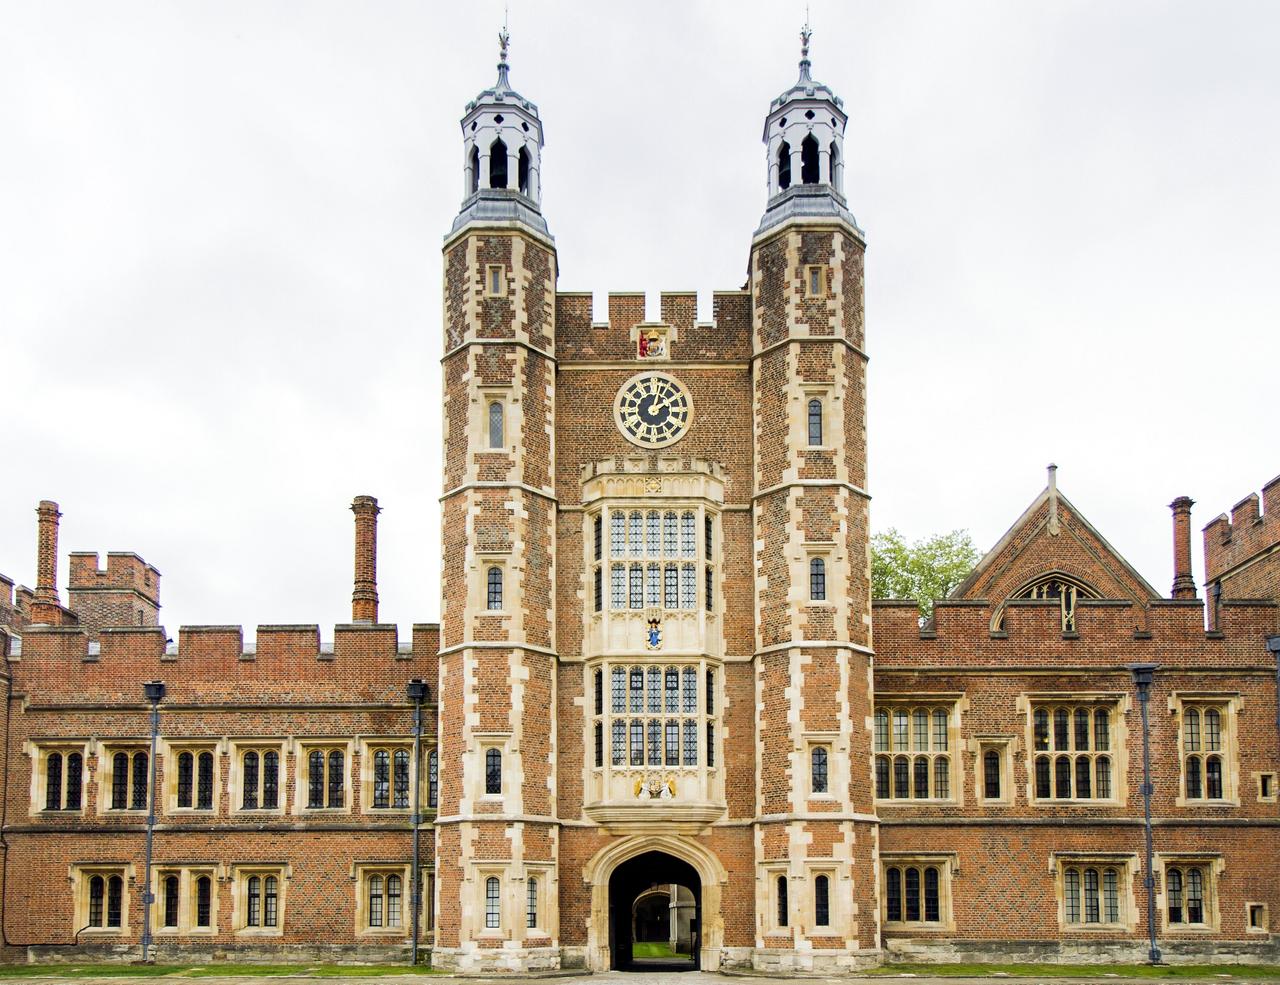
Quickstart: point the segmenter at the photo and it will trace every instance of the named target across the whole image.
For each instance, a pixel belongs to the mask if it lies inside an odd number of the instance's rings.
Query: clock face
[[[615,404],[616,421],[624,436],[635,444],[645,447],[659,447],[673,443],[681,438],[687,429],[692,417],[692,404],[688,394],[678,381],[664,374],[656,373],[642,373],[627,381],[620,389]]]

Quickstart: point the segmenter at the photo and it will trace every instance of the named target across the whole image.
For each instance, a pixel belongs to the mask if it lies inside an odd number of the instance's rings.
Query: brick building
[[[437,965],[470,971],[626,965],[644,900],[686,900],[692,966],[837,971],[902,956],[1144,959],[1149,913],[1166,957],[1275,960],[1279,822],[1276,652],[1280,642],[1280,479],[1205,528],[1210,629],[1190,571],[1190,499],[1173,501],[1175,585],[1166,599],[1123,559],[1058,489],[1052,469],[1047,487],[922,629],[915,602],[870,599],[863,300],[863,236],[842,194],[844,111],[837,95],[811,78],[806,33],[798,81],[770,104],[764,131],[769,194],[743,289],[714,293],[712,322],[698,322],[693,293],[662,294],[659,320],[646,322],[643,295],[610,294],[607,321],[593,322],[590,295],[558,292],[556,248],[540,209],[542,127],[535,105],[510,89],[504,44],[497,83],[468,104],[463,120],[465,201],[444,246],[444,462],[441,624],[415,626],[408,642],[378,620],[375,499],[356,498],[353,618],[322,648],[317,625],[182,626],[173,645],[159,624],[159,573],[134,554],[72,554],[66,608],[56,585],[58,506],[40,503],[36,591],[0,584],[8,688],[3,805],[3,945],[12,959],[100,952],[175,955],[403,957],[415,933]],[[1144,815],[1144,748],[1152,772],[1150,869]]]

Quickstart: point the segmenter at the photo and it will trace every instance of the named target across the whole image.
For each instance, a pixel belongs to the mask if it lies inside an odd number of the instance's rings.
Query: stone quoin
[[[1169,597],[1145,581],[1059,489],[1056,476],[925,624],[914,600],[872,599],[863,291],[865,238],[845,197],[845,107],[832,89],[813,79],[805,28],[798,80],[769,105],[764,132],[767,196],[742,289],[714,292],[711,321],[699,321],[693,292],[663,293],[653,322],[639,293],[609,294],[606,321],[593,321],[591,295],[557,291],[557,249],[541,207],[543,129],[537,106],[511,88],[505,29],[496,83],[467,104],[461,123],[464,202],[443,244],[443,491],[440,624],[415,625],[408,641],[378,619],[376,498],[356,496],[352,616],[323,647],[317,625],[181,626],[172,645],[159,621],[159,571],[132,553],[72,554],[65,607],[57,583],[59,505],[40,502],[34,592],[0,578],[0,636],[8,691],[0,917],[8,961],[138,957],[146,919],[154,958],[406,960],[414,934],[435,965],[468,973],[628,967],[639,944],[678,967],[840,973],[892,960],[1146,960],[1151,928],[1166,961],[1280,961],[1277,670],[1280,640],[1280,478],[1205,527],[1205,600],[1191,575],[1191,499],[1172,501],[1175,579]],[[1154,664],[1145,739],[1134,668]],[[155,746],[143,681],[164,681]],[[1144,741],[1150,763],[1151,859],[1144,816]],[[154,817],[151,872],[143,849]]]

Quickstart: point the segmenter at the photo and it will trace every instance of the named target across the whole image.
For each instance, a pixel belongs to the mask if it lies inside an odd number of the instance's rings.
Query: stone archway
[[[637,835],[620,839],[601,849],[585,866],[583,872],[584,882],[591,887],[591,909],[587,925],[587,965],[591,971],[607,971],[615,964],[610,942],[610,880],[619,867],[639,856],[654,852],[667,855],[691,867],[697,875],[700,917],[697,964],[702,970],[713,971],[720,968],[724,926],[721,910],[722,892],[728,881],[728,873],[716,855],[697,841],[669,835]]]

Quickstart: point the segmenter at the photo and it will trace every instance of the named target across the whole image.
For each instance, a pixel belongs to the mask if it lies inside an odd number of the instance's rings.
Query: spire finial
[[[508,27],[509,13],[509,7],[504,3],[504,21],[502,29],[499,33],[498,37],[500,45],[500,59],[498,65],[499,76],[497,86],[499,90],[509,88],[508,73],[509,68],[508,61],[508,54],[510,39],[510,35]]]
[[[806,17],[800,33],[801,43],[801,59],[799,63],[800,73],[800,82],[811,82],[810,71],[809,49],[812,32],[809,15],[809,7],[806,3]]]

